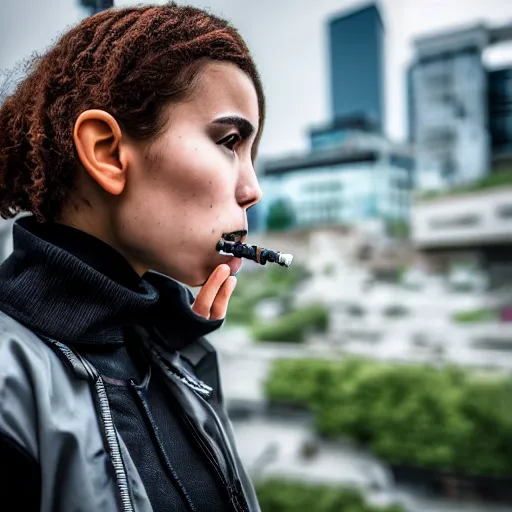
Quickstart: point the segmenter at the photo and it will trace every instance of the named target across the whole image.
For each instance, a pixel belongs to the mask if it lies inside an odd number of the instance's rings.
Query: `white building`
[[[453,195],[416,203],[412,215],[413,235],[416,246],[422,249],[449,247],[469,248],[482,244],[505,243],[512,243],[512,187],[503,188],[462,195]]]
[[[512,38],[512,27],[508,26],[497,29],[490,29],[482,25],[430,36],[415,40],[415,60],[410,68],[409,83],[410,135],[416,146],[418,187],[424,189],[437,189],[456,184],[472,182],[481,178],[490,171],[491,161],[492,134],[489,129],[489,117],[491,113],[488,90],[488,71],[483,64],[482,53],[486,47]]]
[[[449,195],[426,201],[417,201],[412,209],[411,222],[413,241],[416,248],[420,250],[434,268],[445,270],[457,263],[463,263],[486,269],[496,285],[512,282],[512,259],[510,255],[512,246],[512,186],[511,186],[464,194]]]
[[[353,133],[337,146],[318,149],[304,155],[297,155],[265,163],[260,181],[264,194],[263,201],[258,205],[259,227],[264,230],[271,228],[272,209],[279,205],[286,205],[294,221],[288,227],[308,227],[332,225],[356,225],[376,219],[381,219],[406,222],[409,215],[412,160],[410,150],[406,147],[393,144],[379,136]]]

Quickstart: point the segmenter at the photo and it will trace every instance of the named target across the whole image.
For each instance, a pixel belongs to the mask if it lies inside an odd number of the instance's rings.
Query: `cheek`
[[[155,231],[171,233],[179,239],[194,231],[205,234],[213,229],[212,225],[235,208],[236,169],[234,160],[209,141],[189,145],[179,142],[174,147],[170,144],[160,150],[160,158],[150,166],[141,161],[128,184],[126,198],[123,209],[123,223],[138,231],[138,235],[146,240],[156,235]]]
[[[158,181],[157,186],[161,184],[166,189],[181,195],[184,202],[193,202],[198,198],[223,198],[232,193],[233,197],[236,183],[236,173],[235,162],[217,146],[207,139],[203,138],[196,143],[192,142],[188,144],[182,143],[174,146],[169,146],[167,156],[160,167]]]

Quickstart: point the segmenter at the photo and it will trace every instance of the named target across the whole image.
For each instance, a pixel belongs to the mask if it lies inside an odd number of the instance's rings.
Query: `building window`
[[[477,215],[468,214],[456,217],[448,218],[442,218],[432,219],[429,223],[430,227],[434,229],[447,229],[465,227],[472,227],[478,225],[482,219]]]
[[[341,191],[343,188],[342,183],[338,181],[327,181],[325,182],[315,182],[306,184],[302,188],[302,192],[307,193],[322,193],[329,192],[329,193]]]
[[[505,204],[497,207],[497,216],[501,218],[508,219],[512,218],[512,204]]]

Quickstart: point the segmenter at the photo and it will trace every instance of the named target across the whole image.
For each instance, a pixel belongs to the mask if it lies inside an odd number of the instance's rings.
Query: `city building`
[[[330,78],[331,120],[323,125],[314,127],[310,131],[311,150],[337,145],[353,132],[382,133],[384,123],[383,90],[384,77],[383,73],[384,59],[384,28],[378,8],[373,3],[362,8],[333,17],[328,23]]]
[[[510,88],[510,70],[491,72],[485,68],[481,53],[489,46],[512,39],[512,25],[489,29],[484,24],[418,38],[414,43],[415,56],[408,73],[410,138],[416,148],[417,187],[424,189],[441,189],[476,181],[486,176],[493,167],[493,152],[510,146],[511,125]]]
[[[422,37],[414,42],[415,57],[408,74],[410,140],[415,146],[415,173],[417,188],[435,192],[431,198],[420,195],[411,207],[411,226],[412,240],[426,266],[432,271],[450,275],[458,267],[486,273],[490,287],[512,283],[512,173],[512,68],[488,69],[483,58],[483,51],[496,44],[512,40],[512,24],[495,28],[480,25]]]
[[[420,251],[429,269],[435,272],[448,273],[456,267],[464,266],[477,270],[485,270],[489,278],[489,285],[493,287],[512,283],[512,196],[512,182],[507,186],[500,187],[463,194],[447,195],[425,201],[417,201],[411,211],[411,220],[412,236],[415,247]]]
[[[512,151],[512,68],[505,68],[490,71],[488,77],[488,86],[489,124],[491,140],[492,162],[492,168],[497,171],[511,169]]]
[[[80,3],[85,7],[90,10],[91,15],[113,7],[114,5],[114,0],[81,0]]]
[[[265,193],[258,209],[258,227],[263,230],[277,230],[334,225],[353,225],[378,219],[391,227],[408,221],[413,158],[408,147],[390,143],[382,137],[353,133],[337,146],[317,149],[306,154],[287,157],[266,162],[262,167],[261,185]]]
[[[264,231],[339,225],[352,226],[378,219],[387,227],[407,224],[409,213],[409,199],[412,182],[412,155],[407,147],[390,143],[382,135],[384,120],[383,95],[383,46],[384,29],[378,8],[373,3],[353,11],[335,16],[328,21],[330,75],[331,119],[325,124],[310,128],[310,150],[305,154],[265,161],[261,168],[261,184],[265,197],[252,213],[252,227]]]
[[[354,113],[356,114],[335,118],[330,122],[310,129],[310,142],[311,150],[315,150],[338,145],[344,141],[348,136],[359,133],[380,134],[380,127],[375,121],[371,121],[370,117],[364,113]]]
[[[333,17],[328,24],[330,74],[331,114],[333,119],[343,118],[357,114],[362,115],[382,130],[384,112],[383,101],[384,29],[381,17],[377,6],[372,4],[356,10]]]

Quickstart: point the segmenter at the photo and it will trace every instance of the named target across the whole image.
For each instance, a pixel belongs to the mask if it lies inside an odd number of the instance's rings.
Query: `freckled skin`
[[[179,281],[192,286],[203,284],[215,268],[225,260],[214,248],[223,233],[247,227],[246,210],[261,199],[261,192],[254,170],[251,153],[255,135],[240,143],[233,151],[217,142],[238,130],[232,126],[222,126],[213,133],[209,127],[214,119],[221,116],[234,115],[244,117],[257,128],[259,116],[257,96],[250,78],[231,63],[206,64],[196,91],[189,100],[169,107],[169,124],[164,132],[148,151],[142,151],[140,145],[135,143],[127,149],[130,162],[126,187],[112,210],[112,222],[118,247],[135,266],[152,269],[170,276]],[[150,173],[147,167],[147,157],[152,163]]]

